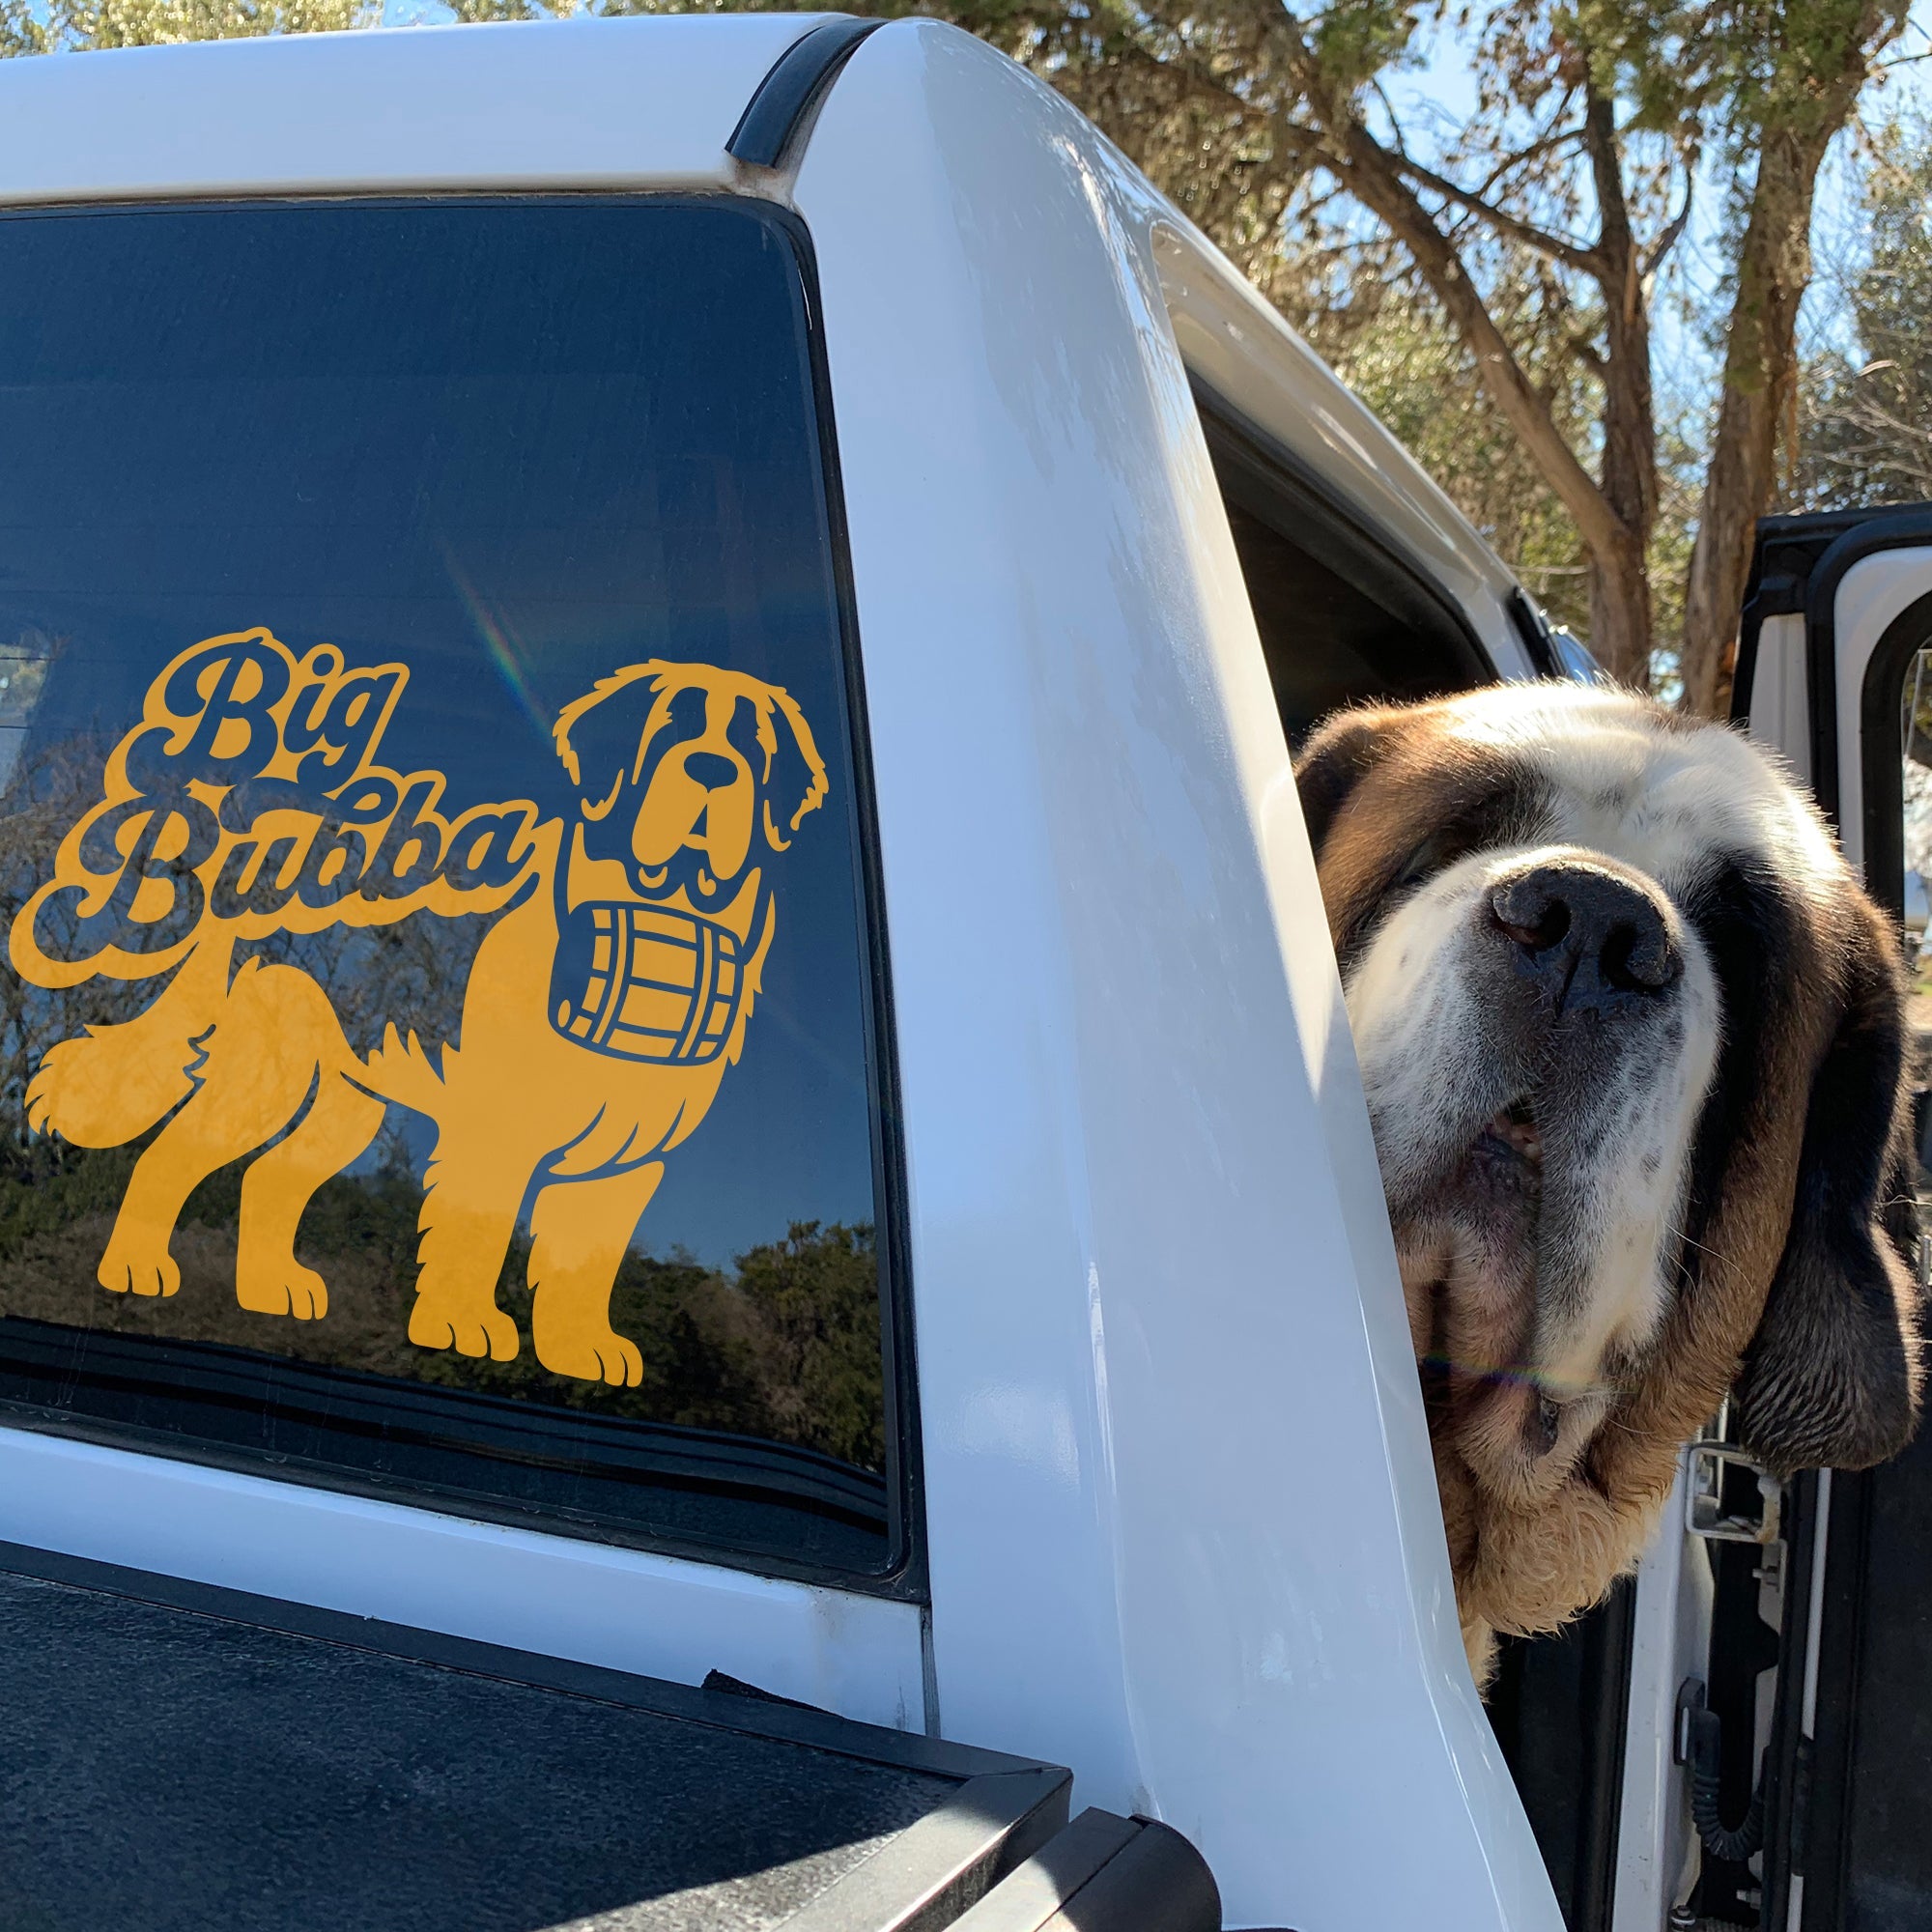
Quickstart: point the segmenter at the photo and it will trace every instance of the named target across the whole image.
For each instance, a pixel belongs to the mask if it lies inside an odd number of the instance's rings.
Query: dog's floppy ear
[[[1312,847],[1319,858],[1334,819],[1354,789],[1379,759],[1388,741],[1388,728],[1394,714],[1386,708],[1353,707],[1333,713],[1311,733],[1294,762],[1295,782]]]
[[[759,709],[758,735],[766,758],[761,810],[763,834],[773,850],[784,851],[805,816],[822,804],[830,789],[827,771],[800,707],[784,690],[767,686],[768,702]]]
[[[1861,925],[1844,1008],[1810,1094],[1789,1234],[1755,1338],[1747,1351],[1738,1389],[1742,1441],[1778,1474],[1812,1466],[1860,1468],[1881,1462],[1906,1445],[1916,1421],[1920,1379],[1918,1223],[1902,993],[1890,941],[1874,911],[1858,905]]]
[[[623,782],[634,775],[642,753],[644,736],[667,667],[655,662],[623,668],[564,708],[554,728],[555,747],[572,782],[579,790],[584,816],[595,820],[606,815]]]

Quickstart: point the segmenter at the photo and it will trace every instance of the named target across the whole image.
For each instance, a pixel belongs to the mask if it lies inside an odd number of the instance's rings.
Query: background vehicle
[[[569,812],[552,736],[561,715],[622,664],[703,660],[782,686],[810,722],[830,789],[770,847],[781,920],[746,1050],[648,1205],[612,1305],[644,1350],[631,1386],[406,1344],[430,1124],[405,1107],[314,1199],[300,1240],[330,1291],[320,1321],[233,1306],[239,1161],[182,1204],[178,1295],[110,1297],[92,1279],[141,1139],[84,1153],[27,1134],[25,1084],[49,1043],[127,1019],[148,989],[108,976],[11,998],[13,1173],[0,1225],[0,1535],[12,1543],[9,1668],[74,1702],[95,1789],[147,1777],[151,1732],[98,1733],[170,1679],[129,1659],[185,1658],[212,1712],[245,1792],[274,1672],[333,1658],[322,1710],[427,1709],[352,1653],[533,1686],[770,1747],[774,1738],[952,1791],[985,1776],[1033,1782],[949,1867],[897,1886],[879,1913],[949,1915],[1052,1834],[1066,1800],[1106,1812],[1080,1874],[1173,1842],[1120,1820],[1157,1818],[1200,1849],[1232,1926],[1557,1926],[1658,1925],[1680,1898],[1691,1826],[1670,1740],[1711,1594],[1673,1532],[1637,1584],[1569,1638],[1512,1660],[1491,1729],[1463,1665],[1392,1250],[1287,747],[1334,703],[1563,669],[1533,608],[1444,497],[1230,270],[1065,103],[972,40],[935,24],[761,14],[405,32],[52,58],[0,69],[0,422],[14,458],[0,509],[10,918],[27,903],[178,653],[248,628],[409,674],[377,728],[394,774],[440,778],[452,805]],[[322,986],[358,1055],[392,1022],[442,1039],[492,908],[355,929],[275,927],[270,959]],[[309,1764],[275,1857],[327,1870],[334,1791],[412,1792],[412,1743],[472,1735],[400,1715],[394,1762]],[[897,1831],[890,1806],[824,1824],[820,1854]],[[521,1328],[533,1208],[527,1200],[501,1295]],[[1705,1666],[1732,1752],[1742,1745],[1722,1639]],[[1753,728],[1804,746],[1796,712],[1752,709]],[[39,1857],[52,1840],[31,1810],[10,1829]]]

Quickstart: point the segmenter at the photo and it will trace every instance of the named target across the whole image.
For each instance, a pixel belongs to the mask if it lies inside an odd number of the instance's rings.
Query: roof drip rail
[[[765,168],[778,168],[791,144],[858,45],[884,22],[840,15],[824,20],[788,47],[759,84],[726,144],[726,152],[738,162]]]

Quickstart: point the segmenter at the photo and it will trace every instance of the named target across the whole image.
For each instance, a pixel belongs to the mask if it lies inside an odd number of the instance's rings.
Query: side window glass
[[[885,1576],[904,1561],[883,1255],[889,1251],[866,826],[801,249],[781,215],[750,203],[588,199],[92,213],[0,219],[0,768],[7,941],[0,1235],[0,1418],[603,1536],[845,1577]]]

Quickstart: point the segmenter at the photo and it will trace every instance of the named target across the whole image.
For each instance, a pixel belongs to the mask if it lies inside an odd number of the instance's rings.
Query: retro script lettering
[[[446,780],[440,771],[396,772],[377,757],[410,673],[401,663],[352,668],[335,645],[319,643],[298,658],[265,628],[207,639],[180,654],[149,685],[140,723],[124,736],[106,761],[100,799],[64,836],[49,878],[16,917],[10,944],[15,967],[31,981],[53,988],[99,976],[136,980],[168,968],[211,927],[237,938],[395,923],[422,909],[445,916],[494,911],[508,903],[538,871],[535,803],[479,803],[450,817],[440,810]]]

